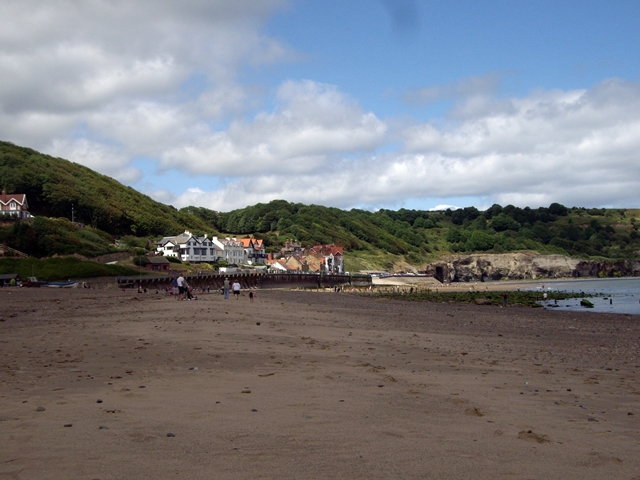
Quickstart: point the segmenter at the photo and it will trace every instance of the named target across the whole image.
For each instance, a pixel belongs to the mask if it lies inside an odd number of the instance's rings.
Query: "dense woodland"
[[[0,184],[10,193],[26,193],[34,220],[27,222],[6,222],[0,229],[0,242],[36,257],[75,253],[90,257],[123,249],[139,252],[151,247],[156,239],[188,229],[196,233],[214,235],[254,235],[265,240],[268,251],[277,251],[287,239],[294,239],[305,246],[318,243],[336,243],[361,256],[393,256],[416,266],[450,253],[534,251],[582,257],[619,259],[636,258],[640,255],[640,210],[569,208],[556,203],[544,208],[523,208],[495,205],[483,212],[473,207],[437,212],[405,209],[370,211],[354,209],[348,211],[315,205],[305,205],[278,200],[224,213],[200,207],[187,207],[180,210],[160,203],[112,179],[69,161],[52,157],[5,142],[0,142]],[[71,222],[72,208],[75,222]]]

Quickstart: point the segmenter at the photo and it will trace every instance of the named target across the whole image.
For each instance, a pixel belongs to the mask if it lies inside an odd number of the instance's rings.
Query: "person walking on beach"
[[[171,283],[172,293],[176,300],[179,300],[179,289],[176,278],[174,278]]]
[[[253,303],[254,295],[253,291],[250,291],[249,294],[250,303]]]
[[[184,297],[185,293],[185,285],[186,283],[184,278],[182,274],[180,274],[176,281],[179,291],[179,297],[178,297],[181,301]]]
[[[186,300],[191,300],[191,293],[190,295],[191,288],[187,281],[185,280],[183,280],[183,299]]]
[[[230,286],[229,281],[227,277],[225,277],[223,284],[223,288],[224,298],[225,300],[229,298],[229,290]]]
[[[232,287],[233,293],[237,301],[238,297],[239,299],[240,291],[241,287],[239,282],[236,279],[232,285]]]

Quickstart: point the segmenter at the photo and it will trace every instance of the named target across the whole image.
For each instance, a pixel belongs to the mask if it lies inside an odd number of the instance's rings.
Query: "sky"
[[[349,209],[432,209],[474,206],[482,210],[494,204],[538,207],[557,202],[570,206],[640,208],[640,1],[628,0],[322,0],[1,0],[0,5],[0,139],[88,166],[164,203],[180,207],[191,205],[227,211],[277,199]]]

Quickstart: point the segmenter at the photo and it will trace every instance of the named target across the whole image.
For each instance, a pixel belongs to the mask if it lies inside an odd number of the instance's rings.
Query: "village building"
[[[198,237],[187,230],[178,236],[166,237],[162,238],[157,244],[156,253],[163,256],[177,258],[184,262],[199,263],[206,262],[213,263],[225,259],[224,245],[218,241],[217,237],[209,238],[206,234],[202,237]]]
[[[170,270],[170,262],[163,256],[146,256],[146,262],[144,268],[149,270],[156,271],[166,271]]]
[[[313,256],[308,255],[304,257],[305,266],[308,271],[312,273],[318,273],[322,271],[322,266],[324,262],[324,259],[319,259]]]
[[[267,264],[271,270],[286,272],[318,272],[330,274],[344,274],[343,248],[334,244],[322,245],[316,245],[305,251],[300,245],[293,241],[287,241],[281,252],[286,252],[281,257],[276,259],[274,254],[265,254],[263,241],[255,238],[246,238],[238,239],[234,237],[221,238],[204,236],[198,237],[187,230],[180,235],[162,238],[157,244],[156,254],[160,256],[179,258],[182,262],[199,263],[217,263],[224,261],[230,265],[253,264]],[[161,269],[165,268],[158,264],[154,269]]]
[[[305,260],[300,256],[296,255],[292,255],[285,259],[286,265],[291,269],[295,271],[302,272],[308,272],[309,270],[308,266]]]
[[[212,237],[212,241],[216,246],[220,248],[222,256],[221,260],[225,260],[229,264],[240,264],[244,263],[244,250],[243,243],[234,237],[232,238],[228,237],[224,239],[219,239],[216,237]]]
[[[237,240],[243,244],[244,255],[243,258],[245,263],[252,265],[265,265],[267,256],[264,249],[264,243],[262,239],[250,238],[242,238]]]
[[[343,248],[334,244],[316,245],[306,250],[301,250],[297,254],[289,253],[270,253],[266,255],[266,264],[273,270],[292,272],[326,273],[329,274],[344,274],[344,253]],[[286,245],[280,252],[293,252],[297,248],[297,244],[288,241]]]
[[[27,201],[26,194],[7,194],[4,188],[0,197],[0,215],[18,219],[29,219],[34,217],[29,212],[29,206]]]
[[[276,273],[285,273],[290,271],[290,268],[286,264],[286,259],[282,258],[277,259],[271,258],[267,260],[267,264],[269,268],[269,271]]]
[[[334,244],[329,244],[325,245],[316,245],[307,250],[307,257],[314,257],[320,261],[320,271],[324,273],[340,274],[344,274],[344,264],[343,259],[344,253],[343,248]]]
[[[284,246],[285,247],[281,248],[281,253],[283,256],[296,255],[302,255],[304,252],[304,248],[298,243],[294,240],[287,239]]]

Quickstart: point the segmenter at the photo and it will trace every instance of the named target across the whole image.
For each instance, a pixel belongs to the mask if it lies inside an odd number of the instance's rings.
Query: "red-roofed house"
[[[34,218],[28,211],[29,207],[25,194],[7,194],[3,188],[0,200],[0,214],[4,216],[8,216],[16,218],[25,219]]]
[[[344,256],[343,248],[334,244],[330,244],[326,245],[317,245],[309,249],[307,256],[314,257],[321,261],[321,269],[323,272],[340,274],[344,273],[343,254]]]
[[[242,238],[237,240],[242,243],[244,251],[244,259],[246,263],[251,264],[266,264],[266,254],[264,250],[264,245],[263,240],[254,238]]]
[[[292,269],[286,263],[285,259],[283,258],[279,258],[281,259],[271,259],[267,261],[270,270],[276,272],[288,272]]]
[[[296,255],[292,255],[287,258],[285,263],[291,269],[295,271],[308,272],[309,270],[308,266],[306,262],[302,257]]]

